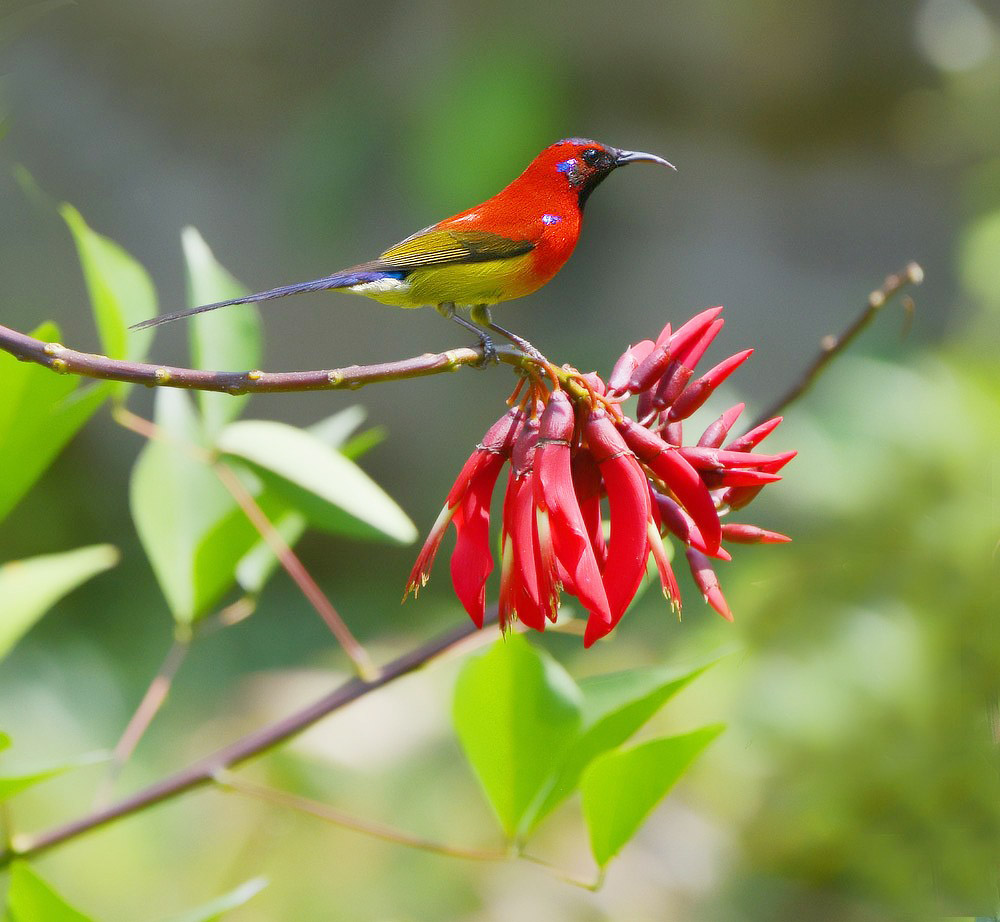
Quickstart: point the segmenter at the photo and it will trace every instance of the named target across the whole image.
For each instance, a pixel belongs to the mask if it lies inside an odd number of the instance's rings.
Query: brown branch
[[[0,324],[0,348],[21,360],[39,364],[58,373],[142,384],[152,387],[163,386],[234,394],[356,389],[370,383],[407,379],[454,371],[464,366],[479,366],[484,360],[482,346],[462,347],[435,354],[429,353],[398,361],[368,365],[350,365],[342,368],[294,372],[232,371],[210,371],[119,360],[71,349],[58,343],[46,343]],[[514,346],[497,345],[495,349],[498,361],[519,368],[535,362]]]
[[[460,643],[478,630],[473,623],[467,622],[389,662],[374,679],[352,678],[319,700],[280,720],[252,732],[199,761],[107,807],[95,810],[75,820],[35,835],[16,835],[9,846],[0,852],[0,869],[19,858],[31,857],[92,830],[139,812],[184,792],[209,784],[222,772],[253,757],[264,753],[300,733],[329,714],[423,666]],[[485,626],[497,623],[497,613],[495,607],[485,618]]]
[[[356,672],[364,678],[370,678],[378,673],[366,650],[353,635],[345,622],[292,549],[230,467],[213,457],[211,453],[191,443],[183,443],[184,449],[193,457],[210,467],[269,547],[279,563],[327,625],[351,660]],[[122,426],[148,439],[167,439],[156,423],[135,414],[121,406],[116,406],[112,411],[113,418]]]
[[[919,285],[925,277],[922,268],[915,262],[910,262],[903,270],[888,276],[882,286],[871,293],[867,304],[858,317],[840,335],[828,334],[821,342],[819,352],[797,382],[748,426],[749,430],[780,414],[808,390],[830,362],[848,347],[864,328],[868,326],[886,303],[908,285]],[[908,319],[912,314],[912,301],[906,307]]]
[[[231,468],[220,461],[212,463],[212,469],[266,543],[281,565],[331,631],[352,663],[357,674],[366,680],[378,676],[378,671],[367,651],[355,637],[339,613],[324,593],[292,548],[269,519],[253,496]]]

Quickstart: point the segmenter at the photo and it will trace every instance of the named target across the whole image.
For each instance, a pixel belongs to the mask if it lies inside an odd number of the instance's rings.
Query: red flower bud
[[[780,475],[757,470],[737,468],[729,468],[721,470],[702,472],[702,478],[709,489],[717,489],[723,487],[752,487],[761,486],[781,480]]]
[[[727,444],[725,448],[732,451],[750,451],[774,431],[784,417],[775,417],[763,423]]]
[[[707,602],[728,621],[733,621],[733,616],[723,595],[716,575],[708,558],[697,550],[688,547],[686,554],[693,577]]]
[[[783,543],[788,542],[792,539],[780,533],[770,531],[751,525],[730,523],[723,525],[723,539],[736,543],[752,544],[757,543]]]
[[[753,350],[749,349],[734,355],[715,366],[703,376],[689,385],[677,398],[671,407],[668,418],[672,421],[686,418],[699,409],[718,386],[752,354]]]
[[[634,346],[630,346],[617,361],[607,382],[608,391],[612,393],[624,392],[633,373],[643,360],[647,357],[654,347],[654,343],[650,340],[642,340]]]
[[[698,447],[719,448],[726,436],[745,407],[745,403],[740,403],[728,409],[716,420],[707,427],[698,443]]]
[[[701,312],[682,325],[670,338],[671,350],[679,357],[686,355],[689,346],[703,335],[722,310],[721,305]]]
[[[663,439],[669,444],[675,446],[681,446],[683,443],[683,424],[681,421],[665,422],[661,428]]]
[[[628,390],[633,393],[644,391],[660,378],[670,362],[671,358],[671,352],[669,343],[657,344],[631,375],[628,385]]]

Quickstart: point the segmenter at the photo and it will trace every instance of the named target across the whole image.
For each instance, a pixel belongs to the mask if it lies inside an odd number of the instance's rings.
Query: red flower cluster
[[[787,537],[749,525],[720,523],[720,515],[746,506],[765,485],[780,479],[777,473],[796,453],[764,455],[752,451],[782,420],[773,419],[722,446],[744,405],[733,406],[707,427],[695,446],[682,444],[682,424],[753,351],[739,352],[692,381],[694,368],[723,325],[719,307],[701,313],[674,332],[668,324],[655,342],[647,340],[629,348],[619,359],[606,383],[597,376],[547,369],[555,388],[550,392],[537,375],[528,376],[527,394],[493,425],[461,471],[411,573],[406,594],[426,585],[435,555],[450,522],[456,527],[456,543],[450,565],[455,591],[476,625],[483,626],[486,581],[493,568],[489,534],[491,498],[503,465],[510,464],[502,515],[499,615],[502,628],[514,618],[539,631],[556,618],[561,591],[575,596],[589,613],[584,640],[586,647],[614,629],[638,590],[652,553],[665,595],[679,611],[681,596],[660,536],[670,533],[684,544],[691,571],[706,600],[725,618],[732,619],[710,561],[731,559],[722,543],[787,542]],[[625,416],[619,404],[631,395],[638,395],[637,421]],[[604,538],[602,503],[607,498],[611,536]]]

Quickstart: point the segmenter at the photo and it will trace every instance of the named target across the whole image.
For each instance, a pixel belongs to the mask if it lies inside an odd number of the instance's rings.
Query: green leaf
[[[12,922],[93,922],[92,917],[85,915],[71,906],[42,878],[26,862],[16,861],[11,865],[9,889],[7,895],[7,908],[12,918]]]
[[[456,685],[453,713],[456,730],[463,749],[508,839],[520,838],[538,800],[544,795],[567,749],[577,737],[581,716],[582,693],[569,675],[554,659],[534,648],[522,635],[512,634],[498,641],[487,653],[470,660],[461,671]]]
[[[308,427],[308,431],[330,447],[339,449],[344,444],[367,417],[367,412],[362,406],[356,405],[346,408]]]
[[[368,539],[388,538],[402,544],[412,543],[418,535],[415,526],[398,505],[358,467],[308,431],[274,421],[241,421],[229,425],[217,436],[216,445],[220,451],[248,462],[264,481],[265,485],[306,516],[310,523],[333,533]]]
[[[366,412],[361,406],[353,406],[340,411],[309,427],[308,431],[332,448],[340,449],[342,454],[352,460],[374,444],[374,439],[368,439],[366,444],[357,444],[372,433],[381,433],[382,429],[374,428],[350,440],[351,433],[366,419]],[[240,561],[236,570],[238,582],[249,593],[258,595],[280,563],[266,542],[261,538]],[[270,516],[273,525],[289,547],[294,547],[308,526],[306,518],[300,513],[287,508],[281,509],[282,501],[273,495],[273,491],[264,491],[258,498],[258,502],[271,508],[274,512]]]
[[[387,439],[388,432],[385,427],[375,426],[360,433],[343,444],[339,451],[342,455],[350,460],[354,460],[364,455]]]
[[[0,599],[4,600],[0,612],[0,658],[6,655],[21,638],[59,599],[84,582],[115,565],[119,559],[119,550],[109,545],[98,545],[56,554],[40,556],[20,561],[10,562],[0,566]]]
[[[102,345],[106,355],[112,358],[139,361],[144,360],[153,331],[128,331],[128,326],[153,317],[157,312],[155,291],[147,271],[117,243],[93,231],[75,208],[65,203],[59,209],[72,234],[76,244]],[[130,386],[118,381],[114,387],[119,396]]]
[[[244,590],[253,595],[258,595],[279,565],[278,559],[265,540],[260,538],[239,561],[236,568],[237,581]],[[274,516],[269,516],[274,527],[289,547],[293,547],[305,532],[308,524],[306,518],[299,513],[290,511]],[[272,498],[265,493],[265,497],[258,497],[258,502]]]
[[[83,755],[61,764],[18,774],[0,776],[0,803],[29,788],[75,769],[108,760],[111,756],[105,752],[97,752]]]
[[[258,540],[257,533],[199,451],[204,451],[199,421],[187,393],[162,387],[157,391],[155,418],[163,437],[150,441],[143,449],[132,472],[130,488],[131,511],[139,536],[175,620],[188,624],[207,612],[234,583],[237,563]]]
[[[0,732],[0,752],[10,747],[11,743],[11,740],[8,734]]]
[[[110,384],[102,384],[79,388],[79,379],[73,376],[59,375],[40,365],[19,362],[8,353],[0,352],[0,455],[4,459],[0,481],[0,520],[2,520],[38,479],[65,445],[97,410],[110,393]],[[47,323],[32,332],[32,336],[46,342],[58,341],[59,331],[55,324]]]
[[[586,678],[580,683],[583,699],[583,732],[570,748],[554,782],[532,820],[533,826],[574,792],[585,769],[596,757],[623,744],[639,729],[674,695],[710,666],[706,665],[684,671],[661,667],[640,668]]]
[[[167,922],[214,922],[226,913],[243,905],[268,885],[268,878],[258,877],[247,881],[225,894],[200,907],[170,918]]]
[[[261,362],[262,351],[259,313],[255,305],[249,304],[193,316],[189,323],[192,362],[196,368],[227,371],[246,371],[258,368]],[[187,269],[190,306],[196,306],[239,297],[248,291],[217,262],[212,252],[196,229],[187,226],[182,233],[182,243]],[[197,396],[207,432],[213,434],[239,416],[250,395],[235,396],[201,391]]]
[[[599,866],[603,868],[633,836],[643,822],[695,758],[722,730],[722,726],[709,726],[683,735],[653,740],[629,749],[606,753],[592,762],[583,775],[580,787],[582,795],[584,816],[588,827],[593,855]]]

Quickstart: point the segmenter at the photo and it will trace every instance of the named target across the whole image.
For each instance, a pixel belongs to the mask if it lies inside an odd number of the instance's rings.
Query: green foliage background
[[[543,645],[576,679],[640,665],[695,664],[734,650],[650,721],[646,738],[679,735],[721,720],[728,726],[612,866],[600,894],[575,890],[524,864],[470,864],[395,847],[235,797],[201,792],[50,853],[36,866],[73,905],[102,920],[163,919],[265,874],[271,885],[228,916],[234,920],[481,919],[886,920],[994,914],[1000,818],[997,754],[997,467],[1000,408],[1000,23],[993,8],[966,0],[891,2],[553,4],[250,2],[148,4],[99,0],[74,6],[10,4],[0,34],[0,300],[3,323],[28,331],[51,319],[70,345],[100,348],[71,236],[45,196],[67,202],[150,269],[163,310],[186,302],[180,228],[196,225],[234,276],[256,288],[312,276],[361,260],[402,235],[494,191],[545,143],[570,133],[664,154],[681,167],[676,178],[638,169],[613,177],[588,204],[588,228],[569,269],[535,297],[504,307],[502,319],[558,359],[606,371],[622,347],[711,303],[726,303],[728,320],[719,354],[753,344],[759,351],[734,381],[752,412],[794,379],[822,335],[845,325],[883,274],[915,257],[927,271],[912,332],[901,344],[893,309],[787,418],[774,446],[801,450],[785,481],[753,507],[753,520],[795,536],[791,546],[746,549],[719,574],[738,620],[730,627],[701,606],[690,583],[681,624],[649,593],[609,642],[585,654],[573,638],[547,637]],[[85,548],[80,579],[113,563],[105,543],[121,549],[119,565],[66,596],[0,665],[0,726],[15,742],[1,763],[9,777],[113,744],[169,645],[174,622],[128,516],[128,476],[141,445],[98,412],[2,525],[0,562]],[[256,769],[266,780],[446,842],[497,846],[495,824],[448,724],[458,662],[443,664],[329,721]],[[138,786],[327,689],[346,664],[296,590],[278,573],[249,621],[197,643],[164,712],[120,783]],[[388,435],[362,465],[424,531],[463,459],[496,413],[508,383],[500,370],[368,389],[359,398]],[[413,552],[309,531],[299,549],[357,633],[385,657],[462,618],[441,570],[417,603],[397,606]],[[353,299],[316,295],[263,310],[265,368],[290,369],[379,360],[451,345],[460,338],[431,312],[401,313]],[[11,800],[18,828],[41,829],[86,807],[102,768],[70,771]],[[578,803],[567,803],[539,823],[535,850],[580,874],[592,869]],[[243,414],[308,426],[357,401],[343,394],[255,398]],[[186,331],[169,328],[151,346],[156,361],[184,362]],[[16,452],[3,456],[0,505],[19,472]],[[26,195],[15,164],[28,167],[39,185]],[[36,386],[71,388],[72,380],[49,376]],[[135,394],[136,406],[152,414],[152,396]],[[0,428],[15,399],[2,394]]]

